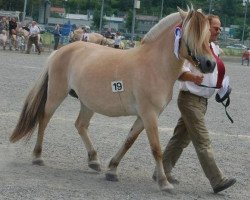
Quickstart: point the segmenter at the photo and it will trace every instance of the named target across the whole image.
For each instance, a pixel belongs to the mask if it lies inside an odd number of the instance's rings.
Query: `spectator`
[[[57,25],[55,26],[53,34],[54,34],[54,50],[57,50],[60,38],[61,35],[60,26],[59,24],[55,24]]]
[[[121,36],[120,32],[117,31],[115,37],[114,41],[115,39],[114,44],[114,48],[120,48],[121,40]]]
[[[28,42],[27,49],[26,53],[29,54],[30,52],[30,50],[32,46],[32,44],[35,44],[35,46],[37,50],[39,55],[41,54],[41,52],[38,42],[38,35],[40,32],[40,30],[36,24],[36,21],[32,21],[32,23],[30,29]]]
[[[108,28],[107,31],[106,31],[104,36],[107,38],[112,39],[113,39],[113,37],[111,32],[111,28]]]
[[[242,58],[242,65],[244,65],[244,61],[247,61],[247,66],[249,66],[250,52],[249,48],[247,48],[247,50],[243,53]]]
[[[12,46],[14,46],[14,47],[17,51],[17,45],[16,38],[17,40],[16,36],[17,30],[16,32],[17,27],[17,23],[15,18],[13,16],[9,22],[9,30],[10,46],[10,50],[12,50]]]
[[[8,29],[8,23],[6,17],[3,17],[0,22],[0,31],[1,37],[0,39],[3,45],[3,48],[5,51],[6,47],[6,46],[8,34],[9,27]]]

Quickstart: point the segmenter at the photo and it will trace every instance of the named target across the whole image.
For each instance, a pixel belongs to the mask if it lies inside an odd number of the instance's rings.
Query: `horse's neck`
[[[148,51],[150,55],[147,56],[149,56],[153,55],[155,60],[158,62],[158,67],[161,74],[161,76],[165,76],[166,79],[171,80],[175,82],[179,75],[182,68],[183,62],[183,60],[176,57],[174,53],[174,42],[175,38],[174,33],[174,29],[177,24],[176,22],[164,31],[153,41],[144,43],[141,48],[148,49],[145,51]]]

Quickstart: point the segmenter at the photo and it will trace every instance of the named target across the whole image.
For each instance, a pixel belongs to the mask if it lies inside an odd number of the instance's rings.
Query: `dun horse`
[[[117,181],[117,168],[122,158],[135,141],[140,133],[145,129],[156,165],[157,175],[157,181],[161,191],[170,191],[174,187],[169,183],[164,173],[162,161],[162,153],[158,133],[158,118],[171,99],[173,87],[182,69],[185,58],[205,73],[213,71],[215,64],[209,46],[209,25],[207,17],[199,11],[191,9],[186,12],[180,10],[164,18],[146,34],[140,46],[127,50],[120,50],[85,42],[75,42],[65,46],[56,51],[48,58],[47,65],[43,73],[30,92],[27,97],[17,125],[10,138],[10,142],[15,142],[24,137],[29,138],[38,124],[38,137],[33,153],[33,164],[43,165],[43,161],[41,157],[43,140],[45,129],[54,112],[71,91],[80,101],[81,109],[75,125],[86,147],[88,154],[88,164],[90,168],[100,171],[100,164],[97,153],[88,135],[89,124],[94,112],[113,117],[133,115],[137,117],[126,139],[119,150],[109,163],[106,175],[106,180]],[[177,28],[181,33],[180,41],[175,35]]]
[[[98,44],[111,47],[114,47],[114,41],[113,39],[109,39],[98,33],[91,32],[93,33],[87,33],[86,43],[87,42],[89,42]],[[71,32],[70,37],[70,42],[81,41],[83,37],[84,33],[82,29],[76,29],[75,31]],[[121,41],[120,49],[124,49],[125,48],[125,44],[122,42]]]
[[[113,41],[108,39],[102,35],[98,33],[94,33],[94,32],[92,33],[87,33],[88,37],[87,38],[87,42],[96,43],[96,44],[105,45],[110,45],[112,42]],[[78,29],[74,30],[76,31],[71,32],[70,37],[70,42],[72,42],[81,41],[84,34],[84,31],[80,28]]]

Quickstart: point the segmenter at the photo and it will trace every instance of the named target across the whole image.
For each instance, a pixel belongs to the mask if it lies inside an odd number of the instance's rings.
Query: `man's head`
[[[32,21],[31,25],[32,23],[32,26],[35,26],[36,25],[36,21]]]
[[[208,17],[210,25],[210,30],[211,34],[210,38],[210,42],[213,42],[217,40],[219,35],[221,32],[221,24],[219,16],[210,14],[209,16],[208,14]]]

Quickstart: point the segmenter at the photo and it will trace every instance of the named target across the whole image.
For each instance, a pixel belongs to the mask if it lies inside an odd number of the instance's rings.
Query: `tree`
[[[99,29],[100,23],[100,17],[101,13],[100,10],[95,10],[93,14],[93,24],[92,24],[95,29]],[[102,22],[103,27],[106,23],[107,22],[105,18],[104,19],[103,17]]]
[[[125,26],[129,33],[130,31],[131,33],[132,27],[133,13],[131,9],[127,12],[126,23],[125,21]]]

